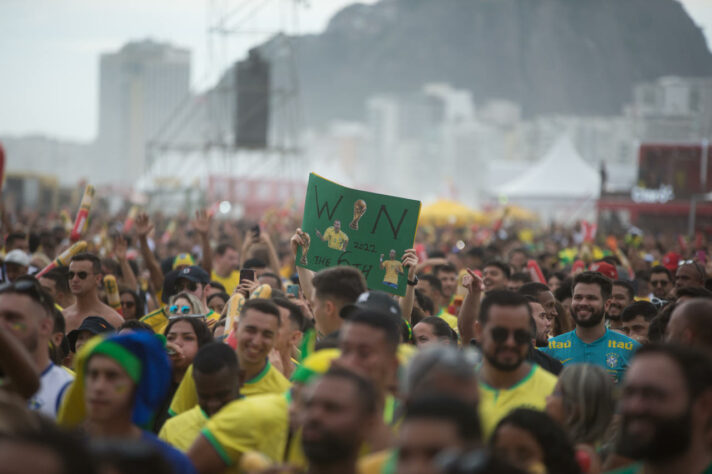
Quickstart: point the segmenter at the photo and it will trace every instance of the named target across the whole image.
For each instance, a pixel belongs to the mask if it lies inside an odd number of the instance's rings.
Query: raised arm
[[[158,291],[162,288],[164,276],[159,263],[150,248],[148,242],[148,236],[154,227],[146,213],[142,213],[137,216],[134,226],[139,240],[141,254],[145,264],[150,274],[151,283],[155,291]]]
[[[269,262],[267,262],[269,267],[276,275],[280,275],[280,268],[279,259],[275,248],[269,235],[263,232],[259,235],[259,241],[263,243],[267,248]]]
[[[114,239],[114,254],[120,266],[122,274],[122,281],[125,286],[133,291],[137,291],[139,287],[137,279],[130,264],[129,263],[127,257],[127,251],[128,245],[126,240],[120,235]]]
[[[415,285],[407,284],[406,293],[404,297],[400,299],[401,312],[403,317],[409,324],[412,323],[411,318],[412,310],[414,305],[415,293]],[[401,260],[404,267],[408,269],[407,276],[408,281],[413,281],[416,275],[417,262],[418,260],[415,249],[411,248],[406,250]]]
[[[314,273],[310,270],[296,265],[297,272],[299,277],[299,282],[302,292],[307,300],[310,302],[313,294],[313,288],[312,281]],[[300,246],[304,246],[308,247],[310,244],[310,236],[299,228],[298,228],[295,233],[290,239],[290,248],[296,260],[297,251]]]
[[[209,236],[211,224],[211,217],[204,208],[195,212],[195,218],[191,223],[192,226],[198,233],[200,237],[202,249],[202,259],[201,266],[210,276],[212,269],[212,249],[211,249]]]
[[[467,273],[463,278],[463,286],[467,289],[467,293],[464,299],[458,315],[458,329],[460,333],[461,340],[463,345],[467,345],[474,336],[474,325],[479,315],[480,302],[483,288],[482,279],[471,270],[467,268]]]

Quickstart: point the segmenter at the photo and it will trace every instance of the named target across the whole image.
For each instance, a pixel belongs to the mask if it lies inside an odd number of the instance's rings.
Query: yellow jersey
[[[228,295],[232,295],[239,284],[240,274],[239,270],[233,270],[228,276],[223,278],[216,274],[214,270],[211,273],[211,280],[219,283],[223,285]]]
[[[385,269],[385,274],[383,280],[384,283],[388,283],[397,287],[399,274],[404,272],[403,267],[401,262],[397,260],[388,260],[381,263],[381,268]]]
[[[208,421],[201,433],[214,448],[229,469],[225,472],[240,472],[239,467],[242,454],[251,451],[257,451],[276,463],[282,463],[289,426],[288,404],[287,397],[283,394],[267,394],[248,397],[234,401],[224,407]]]
[[[140,321],[150,325],[155,334],[163,334],[169,322],[169,316],[164,305],[163,307],[153,311],[140,318]],[[209,310],[206,314],[206,322],[216,321],[220,319],[220,315],[212,310]]]
[[[167,442],[176,448],[183,452],[187,452],[206,424],[209,418],[198,404],[191,409],[175,417],[168,419],[162,427],[159,433],[159,438]]]
[[[273,393],[285,393],[290,387],[290,382],[276,369],[267,361],[263,370],[252,379],[244,383],[240,388],[240,393],[246,397],[257,395]],[[168,411],[171,416],[175,416],[190,410],[198,404],[198,400],[197,393],[193,377],[193,367],[191,363],[185,374],[175,393]]]
[[[546,405],[546,397],[552,393],[557,381],[557,377],[533,363],[530,372],[521,380],[513,386],[507,389],[494,389],[481,380],[479,382],[479,411],[484,439],[488,439],[491,435],[499,421],[515,408],[529,408],[543,411]]]
[[[344,232],[340,230],[338,232],[332,227],[327,228],[323,235],[323,239],[327,242],[328,247],[333,249],[340,250],[345,250],[345,246],[347,245],[349,238]]]

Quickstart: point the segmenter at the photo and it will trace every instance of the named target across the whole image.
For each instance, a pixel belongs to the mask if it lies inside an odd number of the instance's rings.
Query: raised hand
[[[140,213],[135,220],[134,227],[138,236],[143,238],[147,237],[150,232],[154,229],[154,226],[150,219],[146,213]]]
[[[195,212],[195,219],[191,223],[192,227],[200,234],[207,235],[210,229],[212,219],[205,209],[201,209]]]

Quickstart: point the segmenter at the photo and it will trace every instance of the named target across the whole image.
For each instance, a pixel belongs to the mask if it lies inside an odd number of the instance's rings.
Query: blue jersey
[[[548,347],[539,349],[559,360],[564,366],[577,363],[588,363],[602,367],[611,375],[616,383],[620,383],[634,353],[641,346],[638,342],[620,333],[607,329],[605,335],[592,343],[585,343],[577,335],[575,330],[569,332],[550,339]]]

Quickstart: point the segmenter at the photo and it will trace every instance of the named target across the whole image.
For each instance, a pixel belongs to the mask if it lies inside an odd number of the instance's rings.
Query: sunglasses
[[[532,336],[531,332],[523,329],[518,329],[511,331],[509,329],[501,327],[495,327],[491,329],[490,333],[494,341],[499,344],[504,343],[509,337],[510,333],[513,333],[514,340],[517,345],[522,345],[530,343]]]
[[[189,291],[194,291],[197,289],[197,285],[195,282],[188,280],[183,280],[176,282],[174,286],[174,293],[178,293],[187,289]]]
[[[135,303],[132,301],[122,301],[121,304],[122,308],[124,305],[125,307],[130,308],[135,307]]]
[[[698,262],[694,260],[680,260],[678,263],[678,268],[683,265],[690,264],[694,266],[696,270],[700,275],[703,280],[706,278],[706,273],[704,267]]]
[[[31,279],[24,279],[13,282],[0,285],[0,294],[7,293],[18,293],[28,296],[44,308],[51,313],[54,309],[54,303],[51,297],[43,291],[36,280],[33,278]]]
[[[67,274],[69,280],[72,280],[75,276],[79,277],[80,281],[86,279],[89,275],[89,273],[85,271],[81,271],[77,272],[69,271]]]
[[[173,305],[169,307],[169,312],[172,314],[190,314],[191,310],[191,307],[187,305],[177,306],[178,305]]]
[[[650,284],[655,287],[660,286],[665,286],[669,284],[670,282],[666,280],[652,280],[651,279]]]

